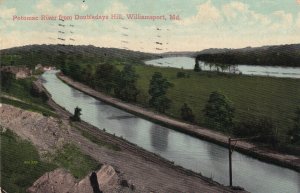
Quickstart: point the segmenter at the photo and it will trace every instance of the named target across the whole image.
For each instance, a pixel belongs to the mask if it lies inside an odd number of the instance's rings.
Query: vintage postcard
[[[218,193],[222,192],[285,193],[300,193],[300,0],[292,0],[136,0],[0,0],[0,70],[1,74],[0,99],[1,169],[0,192],[7,193],[130,193]]]

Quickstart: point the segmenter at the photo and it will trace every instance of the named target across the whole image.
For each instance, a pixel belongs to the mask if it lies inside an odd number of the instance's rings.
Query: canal
[[[43,83],[55,102],[72,113],[77,105],[82,109],[82,114],[81,118],[85,121],[101,129],[105,128],[107,132],[120,136],[137,145],[149,151],[157,154],[185,168],[198,172],[207,177],[211,177],[213,180],[228,186],[228,149],[217,145],[159,125],[126,112],[111,106],[85,94],[67,85],[56,77],[55,71],[48,71],[43,74]],[[233,152],[233,185],[244,187],[248,191],[256,193],[295,193],[300,192],[300,173],[296,172],[292,170],[263,162],[237,152]]]

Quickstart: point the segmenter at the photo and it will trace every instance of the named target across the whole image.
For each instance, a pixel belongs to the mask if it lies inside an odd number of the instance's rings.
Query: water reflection
[[[152,147],[153,147],[157,150],[161,151],[165,151],[168,147],[168,140],[169,130],[168,130],[157,125],[152,125],[151,130],[150,128],[151,143]]]

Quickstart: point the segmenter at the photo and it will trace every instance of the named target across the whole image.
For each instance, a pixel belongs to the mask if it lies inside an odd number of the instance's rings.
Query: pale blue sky
[[[105,0],[85,0],[85,3],[81,0],[0,0],[1,34],[0,39],[2,48],[30,44],[55,43],[63,43],[56,38],[64,38],[66,44],[91,44],[102,47],[127,47],[134,50],[157,52],[156,48],[166,51],[200,50],[213,47],[221,47],[236,48],[250,46],[299,43],[300,37],[300,0],[237,0],[233,1],[227,0],[118,0],[111,1]],[[58,27],[59,21],[12,21],[14,15],[20,16],[63,15],[78,15],[96,14],[109,16],[114,13],[122,13],[125,18],[127,13],[137,13],[145,15],[166,15],[167,21],[115,20],[101,21],[89,20],[64,21],[66,28]],[[169,14],[178,14],[182,18],[178,21],[172,21],[168,19]],[[64,30],[64,34],[57,32]],[[156,45],[157,41],[163,45]]]

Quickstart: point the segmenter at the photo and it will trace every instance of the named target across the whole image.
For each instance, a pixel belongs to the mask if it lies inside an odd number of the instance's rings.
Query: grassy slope
[[[192,71],[186,71],[192,76],[189,78],[176,78],[176,73],[181,70],[172,68],[163,68],[144,66],[136,66],[136,70],[140,77],[138,81],[138,87],[141,91],[138,100],[142,104],[146,105],[149,98],[148,91],[149,80],[155,71],[159,71],[171,81],[174,85],[167,94],[173,101],[172,107],[166,113],[175,117],[180,117],[180,108],[185,101],[192,109],[196,117],[196,121],[202,126],[204,120],[202,110],[211,92],[216,91],[220,91],[226,95],[233,103],[236,109],[236,121],[245,120],[254,116],[271,118],[274,122],[278,124],[279,129],[285,133],[286,130],[292,126],[293,122],[294,113],[296,109],[296,105],[300,103],[300,79],[276,78],[252,76],[244,76],[234,75],[228,76],[202,72],[203,73],[196,73]]]
[[[80,179],[87,175],[91,171],[99,169],[101,165],[95,160],[89,156],[82,153],[79,148],[74,145],[70,144],[65,145],[65,146],[53,155],[50,155],[53,159],[49,162],[42,161],[35,147],[28,141],[21,139],[11,131],[7,130],[6,132],[1,132],[1,185],[6,191],[18,193],[25,192],[26,189],[32,185],[35,180],[36,180],[46,172],[51,171],[58,167],[62,167],[71,172],[72,175],[77,178]]]
[[[52,164],[41,161],[38,153],[34,146],[28,141],[22,140],[9,130],[1,134],[1,185],[5,190],[9,192],[20,193],[24,192],[34,181],[46,172],[52,170],[57,167],[53,164]]]

